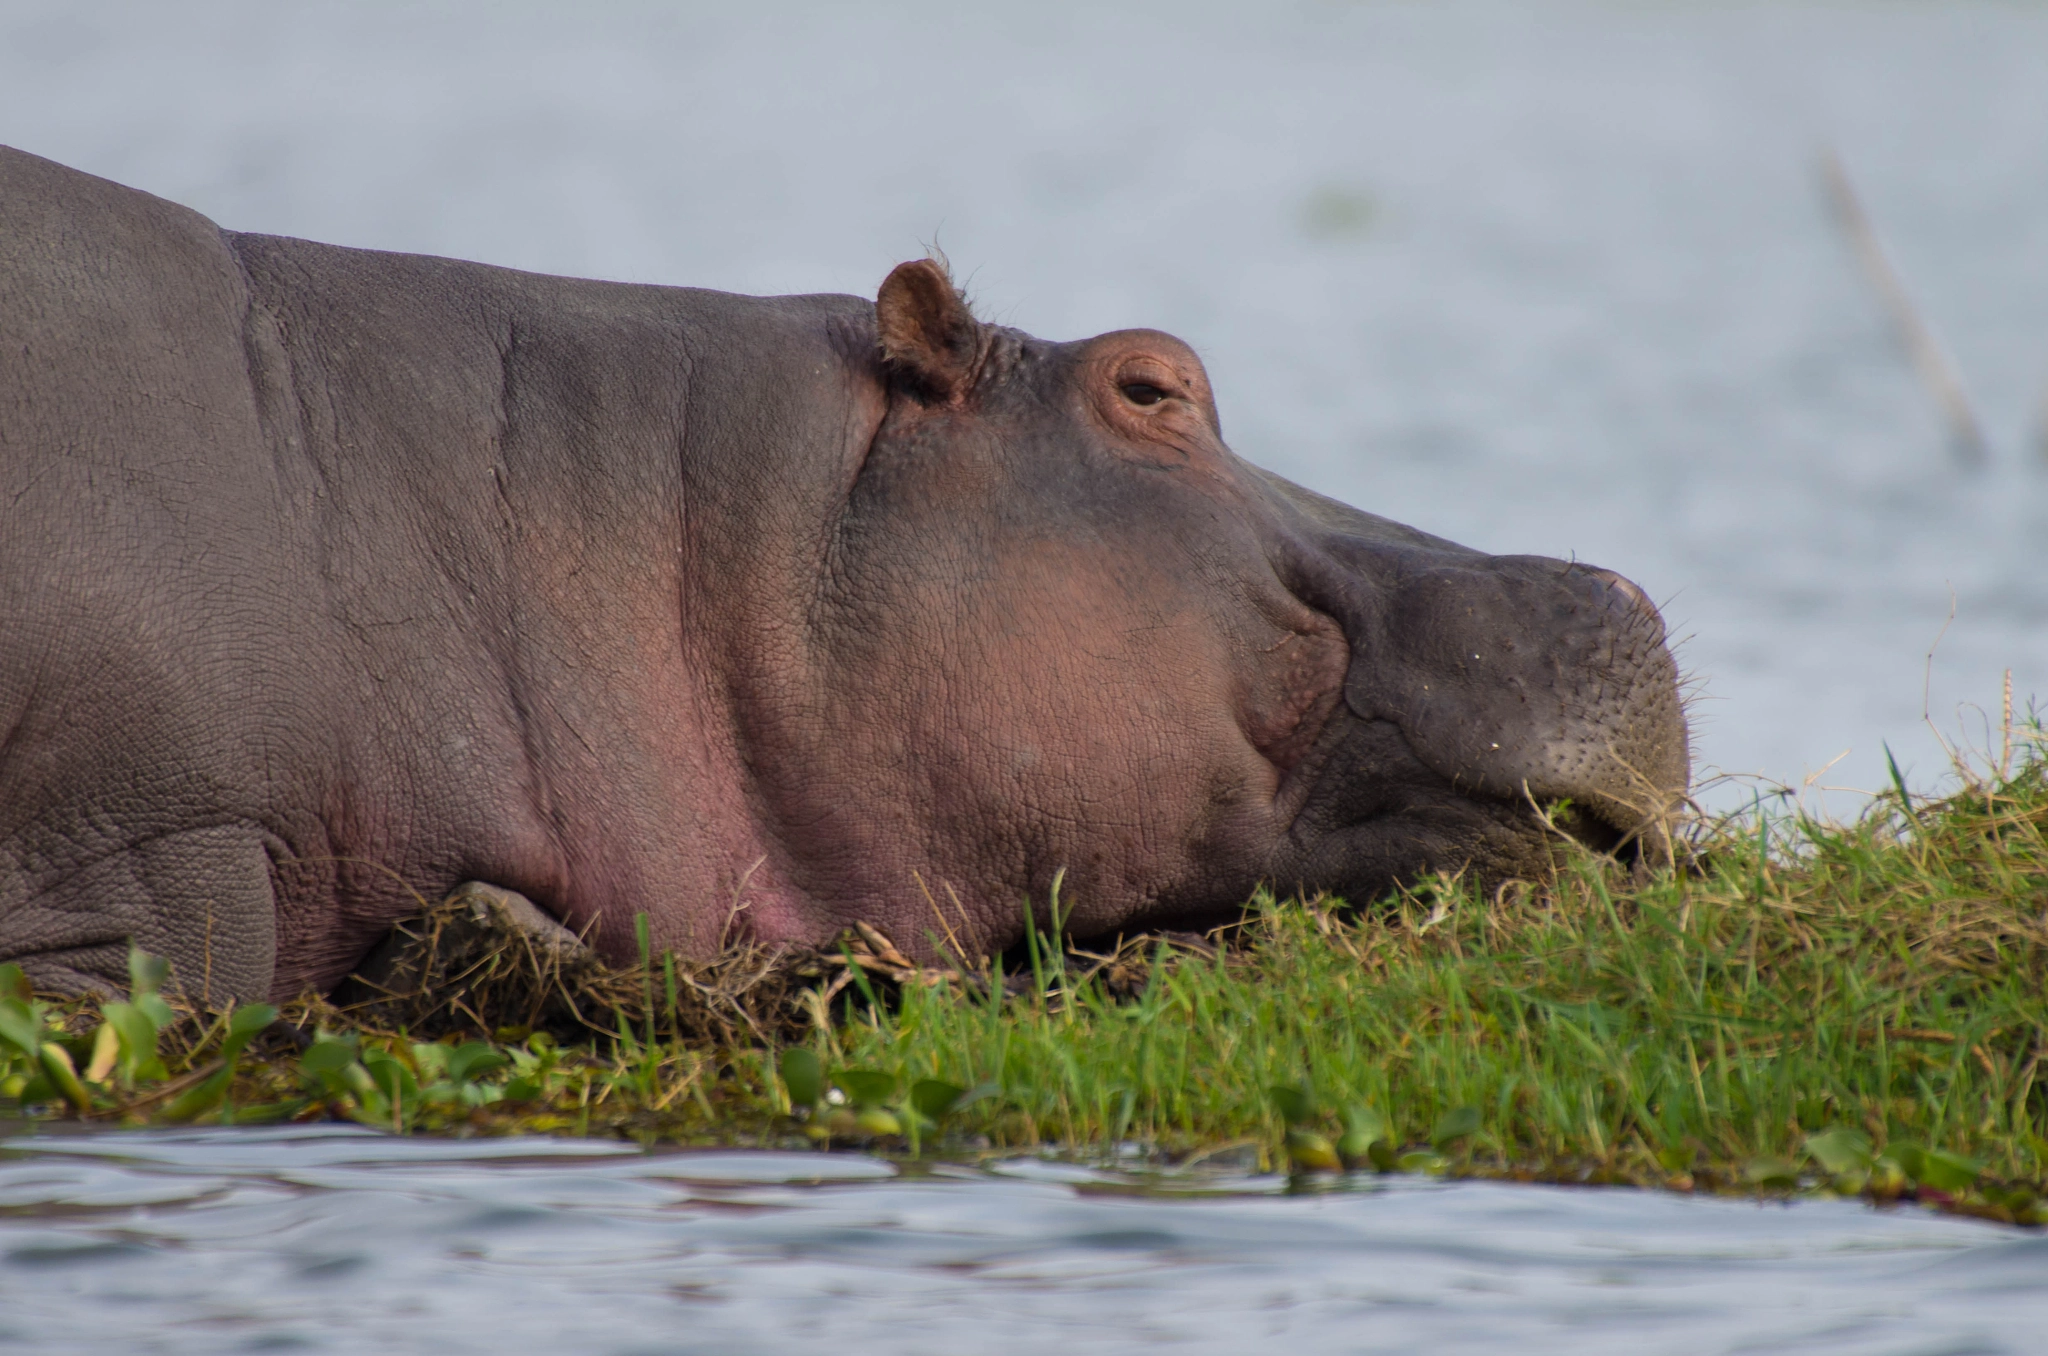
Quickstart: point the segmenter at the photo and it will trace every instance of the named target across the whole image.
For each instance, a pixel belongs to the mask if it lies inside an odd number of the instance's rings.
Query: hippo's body
[[[840,296],[766,298],[583,281],[221,231],[194,212],[18,152],[0,150],[0,954],[62,989],[117,984],[131,937],[216,997],[285,994],[335,984],[396,919],[466,879],[516,890],[617,955],[644,911],[658,946],[705,954],[728,938],[821,942],[855,919],[973,953],[1006,946],[1061,868],[1078,933],[1220,916],[1261,883],[1365,895],[1432,868],[1527,875],[1546,859],[1533,804],[1567,798],[1620,832],[1663,814],[1686,783],[1685,735],[1658,617],[1618,576],[1545,559],[1486,557],[1319,498],[1237,460],[1221,443],[1200,365],[1177,341],[1145,331],[1055,345],[975,322],[934,265],[899,268],[876,303]]]

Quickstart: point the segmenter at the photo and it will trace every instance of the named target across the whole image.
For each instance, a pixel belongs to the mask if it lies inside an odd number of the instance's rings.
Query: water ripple
[[[1295,1196],[1277,1179],[1222,1172],[1160,1177],[1022,1160],[929,1172],[853,1155],[669,1151],[551,1139],[404,1141],[348,1128],[17,1137],[0,1148],[0,1344],[64,1352],[364,1351],[459,1353],[552,1348],[609,1354],[789,1349],[802,1342],[909,1353],[971,1350],[1109,1352],[1147,1343],[1229,1353],[1276,1341],[1360,1353],[1497,1348],[1583,1352],[1978,1352],[2031,1350],[2048,1324],[2048,1240],[1973,1222],[1824,1201],[1772,1206],[1631,1192],[1399,1180]]]

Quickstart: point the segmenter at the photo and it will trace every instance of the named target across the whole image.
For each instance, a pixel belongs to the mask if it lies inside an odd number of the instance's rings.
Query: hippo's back
[[[0,148],[0,428],[0,469],[7,524],[0,536],[0,579],[10,624],[84,631],[118,612],[129,627],[177,577],[180,556],[213,525],[247,525],[245,504],[265,488],[251,480],[267,458],[254,415],[241,335],[248,294],[235,258],[212,223],[187,209],[10,149]],[[18,665],[0,665],[0,683],[19,684]],[[65,594],[65,607],[44,596],[52,588]]]

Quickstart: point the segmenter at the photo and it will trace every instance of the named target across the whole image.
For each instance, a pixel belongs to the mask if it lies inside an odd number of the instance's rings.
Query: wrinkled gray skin
[[[728,939],[821,942],[859,918],[916,952],[1004,948],[1062,867],[1077,934],[1206,921],[1233,912],[1260,882],[1369,897],[1421,871],[1470,869],[1489,879],[1542,872],[1550,840],[1530,805],[1572,799],[1580,832],[1608,845],[1669,809],[1689,772],[1674,672],[1655,610],[1618,575],[1544,558],[1486,556],[1318,497],[1239,460],[1222,444],[1201,364],[1177,340],[1144,330],[1059,345],[975,322],[935,265],[904,265],[872,303],[848,296],[760,298],[542,277],[465,263],[226,233],[191,211],[21,153],[0,154],[0,952],[54,988],[118,987],[131,936],[217,1000],[333,986],[400,917],[467,880],[518,891],[613,955],[631,954],[634,914],[649,914],[656,946],[703,954]]]

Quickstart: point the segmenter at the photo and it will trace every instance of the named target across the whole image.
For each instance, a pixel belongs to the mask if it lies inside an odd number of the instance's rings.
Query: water
[[[1178,330],[1206,354],[1238,450],[1327,492],[1489,550],[1572,554],[1628,572],[1664,603],[1703,694],[1695,709],[1701,766],[1795,781],[1846,753],[1824,783],[1882,786],[1885,740],[1922,784],[1946,762],[1923,718],[1982,743],[2008,666],[2020,696],[2048,695],[2048,476],[2037,452],[2048,394],[2048,8],[2026,4],[1359,3],[899,4],[273,4],[266,0],[0,0],[0,139],[186,202],[233,226],[570,273],[765,291],[871,291],[890,265],[940,242],[990,315],[1054,338],[1143,323]],[[1993,445],[1988,472],[1957,474],[1938,417],[1824,206],[1813,167],[1825,147],[1839,150],[1921,309],[1954,355]]]
[[[817,1350],[917,1353],[1174,1351],[1242,1353],[1281,1343],[1302,1352],[1977,1353],[2037,1351],[2048,1326],[2048,1237],[1966,1221],[1831,1201],[1773,1205],[1646,1193],[1398,1179],[1325,1194],[1289,1195],[1276,1179],[1228,1173],[1124,1174],[1025,1160],[915,1171],[853,1155],[641,1151],[598,1142],[401,1140],[352,1129],[310,1128],[18,1138],[0,1148],[0,1347],[80,1353],[279,1351],[672,1353]]]

